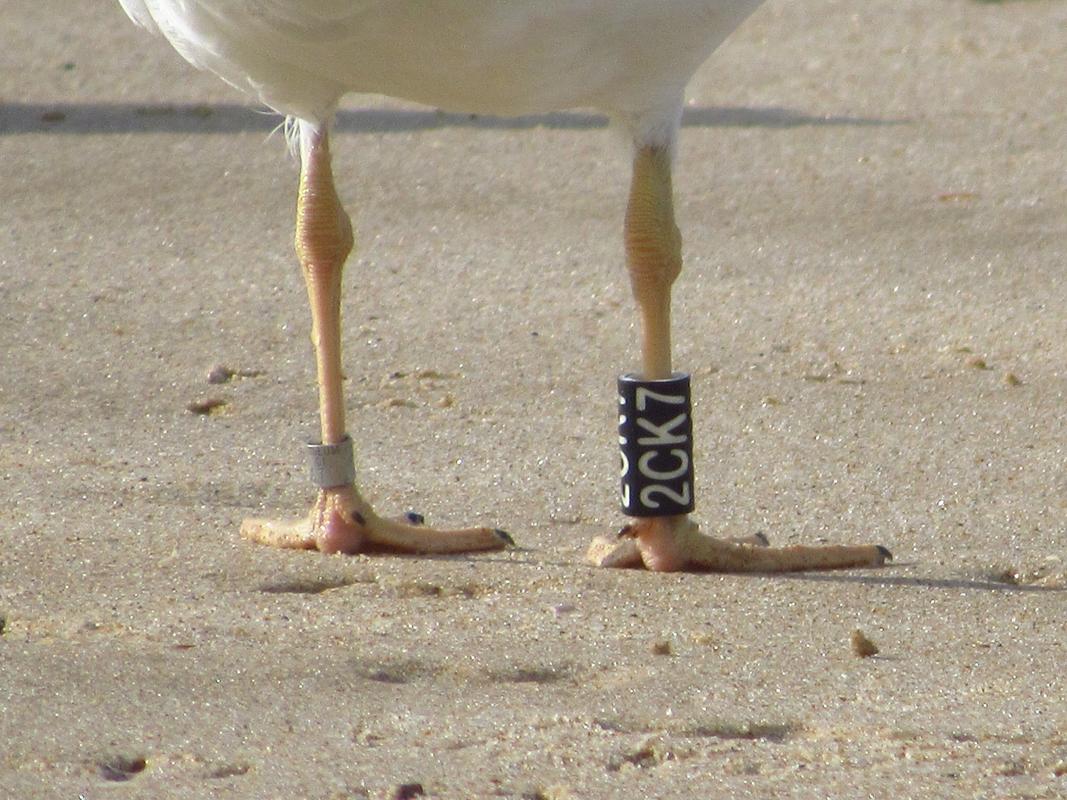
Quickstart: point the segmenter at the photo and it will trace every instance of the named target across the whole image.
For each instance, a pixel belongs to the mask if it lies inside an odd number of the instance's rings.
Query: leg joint
[[[681,252],[681,237],[674,218],[669,156],[666,152],[646,147],[638,152],[635,158],[632,183],[625,221],[625,240],[628,266],[634,291],[638,297],[647,292],[663,292],[668,290],[680,273],[682,265]]]
[[[342,206],[333,182],[328,145],[324,136],[311,142],[304,151],[298,200],[295,239],[297,254],[305,269],[338,269],[353,248],[354,240],[350,219]]]

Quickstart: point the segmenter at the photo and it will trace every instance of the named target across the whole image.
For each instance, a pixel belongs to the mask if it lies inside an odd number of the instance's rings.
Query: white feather
[[[621,122],[638,141],[667,142],[673,139],[685,84],[711,51],[759,5],[760,0],[119,0],[136,23],[159,30],[189,62],[212,72],[277,111],[313,123],[327,123],[343,94],[352,91],[390,95],[455,111],[515,115],[584,106],[600,108]]]
[[[127,15],[138,25],[153,33],[158,34],[160,32],[148,7],[145,0],[119,0],[120,4]]]

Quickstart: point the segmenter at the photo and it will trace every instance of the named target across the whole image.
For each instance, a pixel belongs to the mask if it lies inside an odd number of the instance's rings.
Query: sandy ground
[[[884,542],[898,557],[888,569],[779,577],[594,571],[580,560],[592,535],[617,529],[613,378],[635,364],[635,334],[619,240],[629,158],[599,116],[581,111],[512,122],[450,115],[372,98],[349,98],[334,145],[341,193],[358,218],[361,248],[346,274],[346,389],[363,482],[381,510],[419,509],[433,522],[494,524],[512,531],[521,548],[468,558],[330,557],[262,548],[236,537],[243,516],[302,511],[310,497],[299,445],[317,429],[308,315],[290,243],[295,171],[270,118],[133,27],[108,0],[6,0],[0,64],[0,793],[3,798],[386,798],[417,782],[429,796],[535,798],[666,797],[1067,797],[1067,426],[1067,283],[1067,83],[1062,78],[1067,2],[770,0],[701,71],[692,83],[675,185],[688,262],[677,292],[677,363],[695,375],[700,519],[724,535],[764,530],[774,542]],[[881,649],[861,660],[848,642],[858,627]],[[222,385],[206,382],[216,364],[248,373]],[[204,399],[226,402],[207,416],[186,409]]]

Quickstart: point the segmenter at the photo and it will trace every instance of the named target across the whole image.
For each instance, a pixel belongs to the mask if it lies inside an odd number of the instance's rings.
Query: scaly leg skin
[[[686,515],[639,518],[627,525],[614,539],[596,536],[587,553],[588,560],[596,566],[624,568],[642,566],[653,571],[781,572],[881,566],[892,557],[887,548],[877,545],[770,548],[761,533],[746,540],[717,539],[701,533],[697,524]],[[631,284],[641,320],[642,379],[664,380],[672,375],[670,327],[671,288],[681,270],[681,238],[674,220],[669,147],[646,146],[637,148],[625,225],[625,241]]]
[[[340,299],[342,267],[354,243],[350,219],[342,208],[334,186],[326,130],[301,123],[301,177],[297,211],[296,248],[306,281],[312,316],[312,336],[316,358],[320,403],[321,437],[324,444],[340,444],[345,435],[341,364]],[[299,521],[245,520],[240,528],[243,537],[270,546],[319,550],[325,553],[355,553],[370,550],[390,550],[419,553],[449,553],[497,549],[512,543],[506,532],[489,528],[439,530],[378,517],[353,484],[321,488],[308,517]]]

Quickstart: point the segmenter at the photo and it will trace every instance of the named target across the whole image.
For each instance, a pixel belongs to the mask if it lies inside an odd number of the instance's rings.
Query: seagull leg
[[[588,560],[599,566],[622,567],[642,566],[655,571],[703,570],[733,572],[773,572],[879,566],[891,557],[889,551],[878,545],[767,548],[765,539],[730,540],[714,538],[701,533],[698,525],[687,514],[638,518],[623,528],[615,538],[596,537],[589,549]],[[642,146],[635,153],[632,181],[625,221],[625,243],[631,284],[641,321],[642,380],[665,380],[672,375],[670,330],[671,288],[681,270],[681,239],[673,214],[670,150],[665,147]]]
[[[346,437],[342,385],[340,317],[341,278],[343,266],[354,242],[350,219],[341,205],[334,186],[326,129],[305,125],[301,131],[302,167],[297,211],[296,248],[306,282],[312,317],[312,337],[315,351],[319,392],[322,445],[340,444]],[[370,549],[379,549],[426,553],[440,553],[498,549],[511,542],[506,533],[488,528],[441,530],[379,517],[362,497],[353,482],[321,488],[307,518],[291,522],[257,519],[244,520],[240,531],[245,538],[272,546],[319,550],[326,553],[354,553]]]

